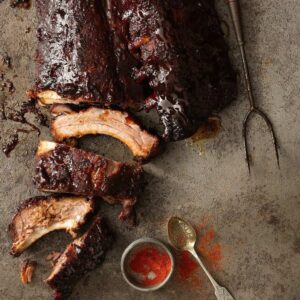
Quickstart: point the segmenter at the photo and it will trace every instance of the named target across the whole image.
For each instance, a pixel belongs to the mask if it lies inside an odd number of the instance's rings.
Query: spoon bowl
[[[191,224],[178,217],[171,217],[168,223],[168,235],[170,242],[176,249],[189,251],[189,250],[194,248],[197,239],[195,230]]]

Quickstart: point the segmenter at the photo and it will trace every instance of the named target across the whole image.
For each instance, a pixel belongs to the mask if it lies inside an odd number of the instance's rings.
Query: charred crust
[[[68,245],[57,261],[51,274],[45,281],[54,291],[55,299],[65,299],[71,295],[73,287],[84,274],[94,269],[101,264],[104,259],[106,251],[111,248],[112,240],[112,236],[105,222],[101,217],[97,217],[87,231],[82,237],[78,238]]]
[[[63,144],[59,144],[51,143],[51,150],[47,151],[47,144],[45,150],[42,154],[38,154],[36,158],[36,172],[34,178],[34,182],[38,189],[44,191],[60,192],[81,195],[101,197],[110,204],[121,204],[131,198],[131,203],[134,204],[140,192],[143,169],[141,165],[137,164],[133,165],[109,160],[99,155],[79,149],[73,148]]]

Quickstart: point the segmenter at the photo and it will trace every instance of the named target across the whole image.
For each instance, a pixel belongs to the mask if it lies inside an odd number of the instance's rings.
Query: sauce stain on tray
[[[209,224],[207,219],[204,219],[200,224],[195,227],[197,234],[197,240],[196,249],[198,253],[205,263],[209,269],[218,270],[222,270],[222,246],[218,241],[216,237],[216,233],[213,227]],[[202,287],[202,272],[199,265],[189,252],[183,251],[178,253],[177,258],[177,264],[178,266],[176,276],[177,281],[181,283],[186,284],[193,287]]]
[[[190,138],[186,140],[187,145],[190,146],[195,149],[196,148],[199,153],[200,156],[204,154],[205,152],[205,146],[207,142],[207,140],[212,139],[217,137],[222,130],[222,125],[221,118],[217,116],[213,116],[209,117],[206,123],[199,127],[195,134]]]

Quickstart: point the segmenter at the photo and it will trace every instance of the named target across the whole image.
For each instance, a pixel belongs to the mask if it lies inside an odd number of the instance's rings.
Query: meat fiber
[[[60,107],[63,105],[58,105],[51,111],[55,114],[60,114],[52,121],[51,128],[51,132],[54,138],[57,142],[61,142],[67,139],[74,138],[79,138],[86,135],[95,134],[109,135],[119,140],[128,146],[132,152],[136,160],[145,162],[158,153],[159,147],[159,138],[149,133],[140,126],[137,121],[126,112],[124,112],[108,109],[104,109],[92,107],[78,112],[74,111],[67,107]]]
[[[89,196],[97,196],[101,197],[107,202],[111,204],[120,204],[124,207],[119,217],[125,219],[132,217],[133,207],[140,191],[143,169],[139,164],[132,165],[107,159],[99,155],[62,144],[58,144],[53,142],[41,141],[39,144],[36,156],[36,167],[34,179],[35,184],[39,190],[51,192],[66,193]]]
[[[97,217],[86,233],[82,237],[78,238],[68,245],[57,261],[50,276],[45,281],[55,292],[54,296],[56,300],[66,299],[72,293],[72,289],[80,278],[86,273],[96,268],[103,261],[106,251],[110,248],[112,240],[111,234],[101,218]]]
[[[41,196],[26,200],[18,209],[9,226],[9,232],[13,241],[13,244],[10,253],[15,256],[19,256],[24,251],[35,242],[43,236],[55,230],[60,230],[64,229],[72,235],[76,237],[76,232],[80,226],[84,223],[89,215],[94,212],[95,206],[93,200],[82,197],[58,196]]]

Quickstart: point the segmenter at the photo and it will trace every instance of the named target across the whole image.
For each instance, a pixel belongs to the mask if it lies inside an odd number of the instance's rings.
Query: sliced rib
[[[117,76],[115,59],[112,54],[113,48],[110,38],[109,28],[102,2],[95,0],[37,0],[36,7],[37,7],[38,27],[37,34],[38,42],[36,58],[37,71],[35,89],[30,95],[39,99],[41,104],[64,103],[77,103],[85,102],[100,103],[104,105],[124,105],[122,90]]]
[[[158,153],[159,143],[159,138],[149,133],[140,126],[135,119],[126,112],[92,107],[78,112],[68,110],[65,107],[65,112],[56,117],[52,122],[51,128],[51,132],[55,140],[59,142],[72,138],[79,138],[86,135],[95,134],[100,134],[112,136],[127,145],[132,152],[136,160],[146,161]],[[63,111],[63,108],[56,106],[53,112],[56,114]]]
[[[82,197],[56,196],[42,196],[26,200],[18,209],[9,226],[9,230],[13,243],[10,253],[15,256],[18,256],[37,240],[51,231],[64,229],[72,235],[76,237],[76,231],[86,220],[88,215],[92,213],[95,208],[94,203],[92,200]]]
[[[66,299],[72,292],[73,287],[84,274],[94,269],[103,261],[106,251],[110,248],[112,239],[110,234],[102,219],[102,218],[97,217],[86,233],[82,237],[78,238],[68,245],[65,251],[61,255],[57,261],[50,276],[45,281],[55,292],[54,296],[56,300]]]
[[[59,144],[42,140],[39,144],[36,156],[36,167],[34,179],[35,184],[39,190],[51,192],[68,193],[79,195],[102,197],[105,201],[111,204],[119,204],[123,205],[123,211],[120,215],[120,218],[125,219],[129,217],[133,211],[133,206],[135,203],[141,187],[141,182],[143,170],[139,164],[132,165],[111,160],[87,151],[71,147],[64,144]]]

